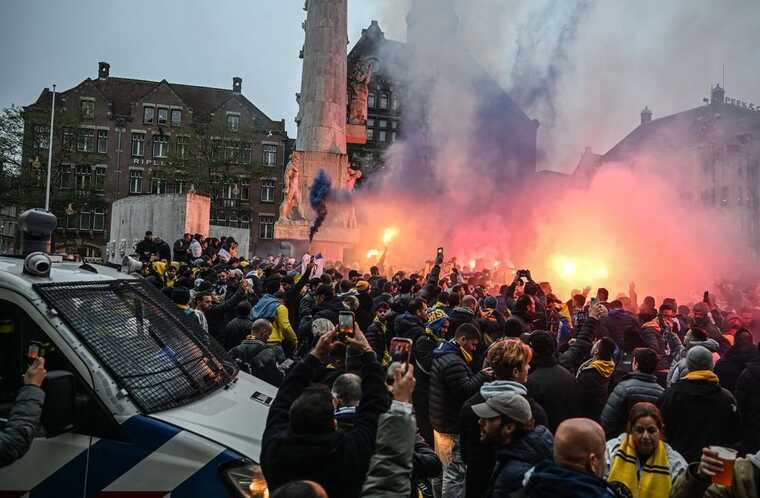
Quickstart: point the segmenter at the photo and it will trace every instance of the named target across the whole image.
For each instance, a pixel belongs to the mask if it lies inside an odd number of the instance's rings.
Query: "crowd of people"
[[[338,264],[325,266],[319,257],[248,259],[238,257],[234,239],[213,240],[187,234],[170,247],[149,232],[135,250],[143,265],[140,273],[229,352],[240,368],[279,388],[266,421],[260,461],[272,497],[432,496],[437,497],[760,497],[760,353],[757,345],[760,328],[751,309],[725,309],[712,293],[687,307],[666,296],[658,303],[649,295],[639,304],[634,285],[611,301],[607,289],[573,291],[567,301],[555,295],[549,282],[535,282],[529,270],[517,271],[511,281],[496,287],[487,272],[468,274],[453,265],[444,275],[443,253],[439,252],[423,274],[384,274],[375,266],[367,274]],[[721,447],[738,453],[729,485],[712,483],[724,470]],[[390,346],[397,337],[412,342],[409,356],[398,357]],[[339,318],[349,312],[354,316],[353,334],[344,331]]]

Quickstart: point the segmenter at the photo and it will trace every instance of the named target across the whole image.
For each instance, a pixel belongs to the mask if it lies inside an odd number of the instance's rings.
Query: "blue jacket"
[[[542,461],[552,456],[553,448],[553,436],[545,426],[537,426],[534,430],[529,432],[510,444],[496,450],[496,464],[493,471],[490,488],[486,496],[495,498],[508,496],[508,494],[520,489],[526,472],[532,467]]]
[[[525,487],[521,490],[512,494],[512,497],[547,498],[614,498],[621,496],[604,480],[594,475],[571,470],[556,464],[550,460],[546,460],[535,467],[529,477]]]
[[[252,309],[249,316],[251,321],[254,321],[260,318],[271,320],[275,317],[277,308],[281,303],[279,299],[270,294],[264,294]]]

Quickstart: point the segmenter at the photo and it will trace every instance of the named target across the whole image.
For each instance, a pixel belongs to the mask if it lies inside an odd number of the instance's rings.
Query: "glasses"
[[[638,426],[633,428],[633,432],[637,434],[638,435],[642,435],[645,433],[649,433],[647,434],[653,435],[658,434],[659,430],[660,429],[655,426],[646,427],[643,427]]]

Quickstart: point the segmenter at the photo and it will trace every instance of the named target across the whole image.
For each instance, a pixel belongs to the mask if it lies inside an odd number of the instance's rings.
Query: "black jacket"
[[[323,434],[294,435],[290,433],[289,409],[319,370],[325,368],[314,356],[309,355],[292,370],[280,388],[270,408],[262,441],[261,464],[270,492],[291,480],[312,480],[322,485],[331,498],[351,498],[359,496],[375,446],[378,418],[387,407],[387,394],[384,382],[384,372],[373,353],[365,353],[362,358],[362,399],[357,409],[357,414],[353,428],[347,431],[336,431]]]
[[[285,302],[286,307],[288,310],[288,318],[291,325],[296,331],[300,320],[299,312],[300,310],[301,292],[310,279],[311,271],[307,269],[305,273],[300,278],[286,293]]]
[[[225,327],[226,323],[225,315],[233,310],[246,296],[245,290],[240,286],[231,296],[229,289],[223,302],[216,304],[204,313],[208,323],[208,331],[211,336],[216,338],[221,334]]]
[[[536,465],[527,483],[522,489],[512,493],[509,498],[621,498],[631,495],[616,491],[614,486],[610,486],[606,481],[592,474],[578,472],[559,465],[548,459]]]
[[[156,250],[155,242],[143,239],[135,246],[135,251],[140,261],[145,262],[149,261],[151,255],[155,254]]]
[[[564,352],[559,357],[559,364],[566,368],[571,374],[575,375],[578,369],[590,356],[596,329],[599,323],[595,318],[588,317],[583,323],[575,338],[575,342]]]
[[[705,380],[690,380],[683,378],[670,386],[663,394],[660,404],[668,443],[690,463],[699,460],[703,447],[712,445],[735,446],[741,438],[741,421],[735,400],[731,393],[723,388],[718,383]]]
[[[418,498],[417,481],[426,481],[441,476],[442,472],[442,464],[439,458],[418,431],[415,436],[415,440],[413,458],[412,462],[413,466],[411,491],[410,498]]]
[[[432,369],[433,357],[433,353],[442,341],[435,335],[426,333],[418,337],[414,344],[412,356],[415,367],[414,373],[416,384],[412,395],[413,399],[413,405],[418,427],[420,432],[429,445],[434,445],[433,432],[429,414],[429,406],[430,378]]]
[[[623,309],[615,309],[610,311],[608,315],[600,320],[600,324],[598,334],[601,337],[609,337],[625,352],[631,352],[637,347],[643,346],[644,344],[640,336],[640,330],[637,318],[631,313]]]
[[[491,498],[507,498],[509,494],[522,488],[522,483],[526,473],[529,469],[543,460],[551,458],[553,453],[553,436],[545,426],[537,426],[534,430],[527,433],[515,441],[496,450],[496,462],[488,491],[485,496]]]
[[[601,424],[605,430],[608,440],[624,432],[630,410],[636,402],[649,402],[657,405],[665,389],[657,383],[657,378],[653,375],[637,372],[629,373],[628,378],[617,384],[609,397],[601,415]]]
[[[180,262],[187,262],[189,254],[189,243],[186,243],[184,239],[179,239],[174,242],[173,247],[173,260]]]
[[[280,386],[284,377],[283,372],[279,370],[278,363],[282,363],[286,358],[282,348],[278,345],[267,345],[258,340],[252,340],[246,339],[229,351],[230,356],[243,364],[242,368],[246,369],[250,374],[275,386]]]
[[[238,317],[229,321],[217,338],[218,341],[223,345],[224,349],[228,351],[240,344],[244,340],[251,330],[253,322],[246,317]]]
[[[602,411],[608,399],[610,377],[605,377],[596,369],[589,364],[581,368],[577,376],[577,384],[579,395],[579,400],[580,416],[599,422]]]
[[[161,260],[171,261],[172,257],[171,249],[167,242],[162,240],[155,244],[155,250],[158,256]]]
[[[739,377],[736,383],[735,390],[735,394],[741,418],[743,422],[743,442],[742,453],[754,453],[760,450],[760,361],[748,364],[744,371]]]
[[[373,300],[368,292],[359,292],[357,296],[359,303],[359,307],[355,315],[357,323],[362,331],[366,331],[372,322],[373,316],[372,310],[373,308]]]
[[[478,327],[478,325],[474,312],[468,308],[459,306],[452,309],[449,315],[449,336],[453,338],[457,329],[464,323],[470,323]]]
[[[480,387],[487,379],[486,375],[482,372],[473,373],[465,361],[459,347],[455,342],[449,341],[440,344],[433,353],[433,358],[431,372],[429,400],[430,419],[434,430],[443,433],[458,434],[460,429],[460,410],[467,399],[476,393]]]
[[[548,426],[552,433],[562,421],[577,416],[579,410],[578,406],[579,396],[575,377],[566,369],[560,365],[553,359],[536,359],[532,364],[526,385],[529,396],[545,409],[548,420]]]
[[[482,315],[476,319],[476,324],[483,334],[487,334],[491,340],[496,340],[504,336],[506,319],[500,312],[494,309],[495,310],[485,310]]]
[[[719,378],[721,386],[732,392],[735,391],[736,382],[748,363],[752,363],[760,361],[760,355],[756,346],[751,344],[746,346],[734,345],[715,364],[714,371]]]
[[[387,325],[377,316],[366,329],[362,328],[365,332],[365,336],[367,340],[372,347],[376,354],[378,359],[382,360],[387,347],[387,337],[386,335]]]
[[[425,332],[425,323],[419,317],[408,312],[405,312],[395,317],[393,331],[394,337],[410,338],[413,342]]]

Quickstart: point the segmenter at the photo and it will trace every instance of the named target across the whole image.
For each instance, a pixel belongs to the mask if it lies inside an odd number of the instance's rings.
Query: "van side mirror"
[[[48,437],[53,437],[73,429],[76,414],[75,395],[75,376],[71,372],[60,370],[54,370],[48,372],[42,387],[46,394],[41,416],[41,422],[46,432]]]

